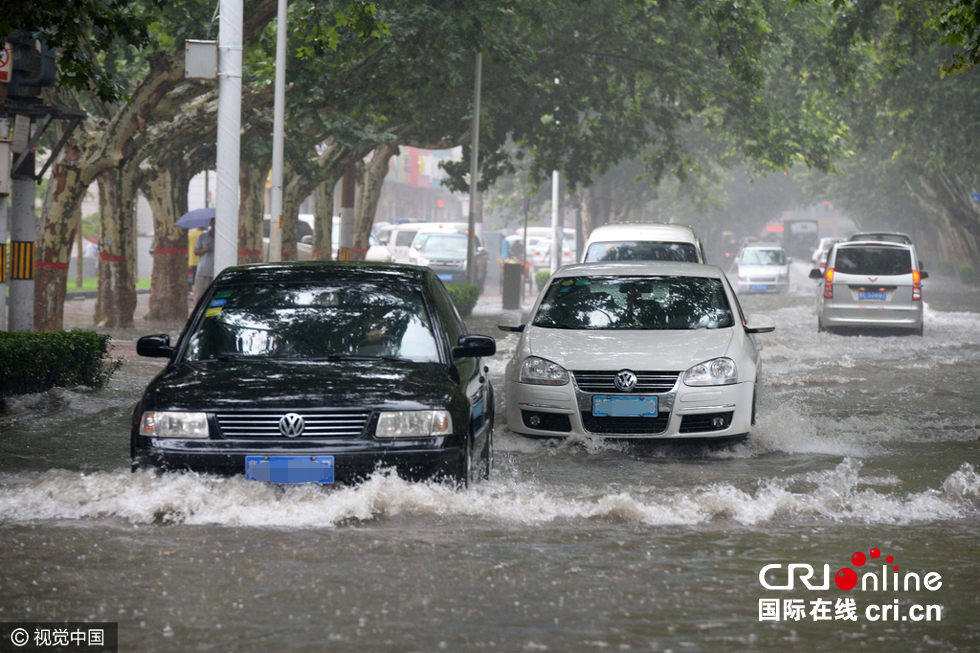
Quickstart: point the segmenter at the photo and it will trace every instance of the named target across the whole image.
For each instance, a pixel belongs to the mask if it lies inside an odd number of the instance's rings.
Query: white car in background
[[[790,279],[790,263],[785,251],[781,245],[769,243],[757,243],[744,247],[739,253],[736,264],[737,274],[737,288],[739,293],[758,292],[784,292],[788,290]]]
[[[678,224],[646,223],[621,223],[600,226],[593,230],[585,246],[585,252],[582,262],[645,261],[670,261],[706,263],[703,245],[691,226]]]
[[[815,268],[810,271],[810,278],[821,280],[817,303],[818,330],[822,331],[840,327],[867,329],[895,328],[907,330],[921,336],[924,331],[922,292],[921,282],[928,277],[928,273],[922,270],[913,244],[881,241],[848,241],[837,243],[830,251],[825,270]]]
[[[516,313],[505,313],[497,328],[522,334],[514,355],[506,366],[505,385],[508,428],[517,433],[541,437],[596,436],[621,439],[662,440],[709,439],[716,441],[743,439],[754,421],[756,393],[761,375],[761,359],[753,335],[774,330],[774,320],[764,315],[744,316],[728,280],[719,268],[698,263],[659,263],[597,263],[566,266],[556,272],[538,298],[526,323]]]

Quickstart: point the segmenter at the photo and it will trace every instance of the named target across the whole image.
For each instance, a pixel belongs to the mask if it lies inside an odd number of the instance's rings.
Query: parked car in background
[[[705,263],[705,257],[703,245],[691,226],[676,224],[662,224],[641,223],[637,224],[618,224],[604,225],[594,229],[586,242],[583,263],[623,261],[669,261]]]
[[[531,266],[534,271],[550,269],[552,258],[552,249],[553,239],[540,237],[529,238],[529,261]],[[567,239],[562,240],[561,261],[559,267],[576,263],[575,254],[575,245],[574,241]]]
[[[386,466],[409,480],[442,478],[463,486],[489,475],[492,462],[493,389],[484,372],[482,357],[494,355],[496,343],[488,336],[469,335],[442,283],[430,269],[397,265],[342,262],[313,262],[232,267],[219,274],[172,347],[168,335],[143,336],[136,345],[139,355],[169,359],[163,371],[150,382],[134,410],[130,443],[133,467],[237,474],[274,483],[355,482]]]
[[[414,261],[416,265],[426,266],[434,270],[439,279],[448,284],[467,284],[467,244],[468,236],[464,233],[437,233],[427,235],[421,247],[417,251]],[[475,268],[474,284],[483,291],[488,268],[489,255],[481,241],[477,238],[474,260]]]
[[[822,237],[817,246],[813,251],[811,255],[811,262],[815,265],[817,265],[822,257],[825,259],[827,254],[834,243],[839,241],[840,239],[833,237]]]
[[[297,233],[299,240],[296,244],[297,260],[306,261],[313,259],[313,247],[314,219],[312,215],[300,213],[297,225]],[[365,256],[365,261],[376,262],[391,262],[393,258],[391,251],[379,239],[375,234],[371,233],[369,237],[369,246]],[[332,240],[331,259],[336,261],[339,250],[340,230],[340,216],[333,216],[331,234]],[[263,260],[268,260],[268,253],[270,226],[269,219],[265,219],[264,227],[263,250]]]
[[[521,339],[505,371],[507,420],[510,430],[525,435],[555,437],[596,435],[609,438],[674,440],[695,438],[744,439],[753,423],[761,362],[753,334],[771,331],[776,327],[769,317],[757,315],[744,316],[728,280],[719,268],[700,263],[591,263],[564,267],[556,272],[538,298],[526,323],[515,313],[504,314],[498,326],[501,330],[521,333]]]
[[[780,244],[766,243],[756,243],[742,248],[737,259],[737,288],[739,293],[758,292],[784,292],[789,288],[790,274],[790,263],[785,251]]]
[[[848,241],[835,244],[829,254],[825,271],[815,268],[810,271],[810,278],[821,280],[817,301],[818,329],[822,331],[842,327],[854,327],[864,329],[894,328],[907,330],[922,336],[924,327],[921,283],[929,274],[921,269],[914,246],[910,244],[879,241]]]
[[[446,223],[422,223],[413,240],[409,248],[409,258],[408,263],[417,265],[418,253],[428,237],[434,234],[445,233],[466,234],[468,231],[468,224],[461,222],[450,222]]]
[[[415,222],[396,224],[378,230],[377,235],[380,241],[387,245],[392,254],[392,261],[398,263],[411,263],[410,254],[411,245],[416,235],[425,223]]]

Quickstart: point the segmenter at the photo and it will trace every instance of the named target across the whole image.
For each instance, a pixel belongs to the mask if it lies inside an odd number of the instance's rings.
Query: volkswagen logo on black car
[[[168,365],[149,385],[135,409],[131,439],[133,467],[237,474],[275,483],[352,482],[366,478],[380,468],[394,468],[401,477],[412,480],[445,479],[462,486],[489,476],[492,460],[493,389],[483,372],[482,357],[494,355],[496,345],[491,337],[468,334],[441,281],[431,269],[387,264],[338,262],[245,265],[223,270],[196,308],[174,347],[166,335],[143,336],[136,347],[140,355],[170,358]]]

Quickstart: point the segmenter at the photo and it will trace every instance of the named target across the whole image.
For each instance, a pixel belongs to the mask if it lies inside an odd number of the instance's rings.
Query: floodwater
[[[773,316],[778,330],[761,336],[766,375],[757,426],[747,443],[723,449],[626,446],[595,441],[542,442],[513,435],[503,424],[503,368],[517,338],[495,330],[499,298],[478,305],[470,330],[496,335],[500,352],[489,365],[498,389],[496,463],[491,481],[461,493],[440,485],[410,484],[383,472],[356,488],[280,487],[233,478],[129,472],[128,439],[131,410],[143,386],[160,368],[159,360],[129,360],[105,390],[56,391],[11,399],[0,421],[0,621],[118,621],[121,651],[774,651],[797,650],[980,651],[980,292],[951,282],[926,281],[926,336],[860,336],[817,333],[813,283],[799,263],[790,294],[742,298],[745,310]],[[770,588],[787,583],[788,564],[812,565],[811,590],[796,575],[793,590],[768,589],[759,582],[761,569]],[[839,569],[855,570],[867,585],[843,592],[834,581]],[[785,618],[784,598],[804,607],[802,619]],[[898,571],[875,591],[887,555]],[[779,600],[778,620],[762,619],[774,599]],[[842,599],[854,599],[854,621],[845,617]],[[909,572],[932,583],[901,586]],[[125,346],[142,333],[116,333]],[[866,555],[866,565],[851,562],[856,552]]]

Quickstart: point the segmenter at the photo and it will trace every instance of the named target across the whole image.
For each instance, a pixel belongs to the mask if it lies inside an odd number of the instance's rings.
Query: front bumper
[[[508,380],[506,387],[508,429],[519,434],[546,437],[592,436],[616,439],[651,440],[725,439],[746,435],[751,427],[754,382],[747,382],[724,386],[690,388],[679,381],[670,392],[652,395],[658,397],[658,418],[633,417],[629,418],[599,417],[592,415],[592,393],[581,392],[572,381],[564,386],[537,386]],[[632,396],[624,394],[611,396]]]
[[[400,477],[414,482],[432,479],[455,479],[459,472],[462,452],[459,446],[447,445],[444,438],[434,438],[424,443],[417,441],[382,443],[347,442],[330,444],[306,442],[247,442],[210,439],[192,440],[151,438],[143,436],[135,436],[133,444],[133,468],[156,468],[167,471],[188,471],[226,475],[245,474],[246,456],[334,456],[334,482],[342,484],[362,481],[380,468],[395,468]]]
[[[741,294],[754,293],[776,293],[785,292],[789,287],[789,280],[751,280],[737,281],[737,292]]]

